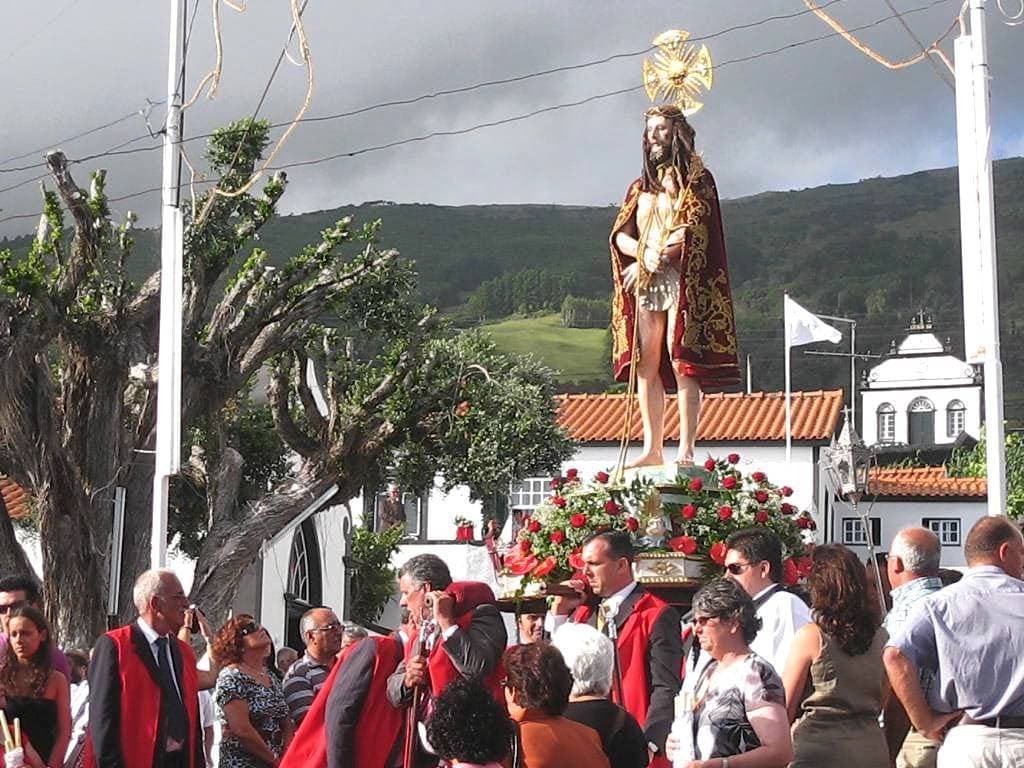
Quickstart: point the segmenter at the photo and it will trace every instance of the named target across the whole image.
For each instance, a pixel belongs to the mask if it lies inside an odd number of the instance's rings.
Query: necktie
[[[597,618],[597,630],[603,634],[606,634],[607,621],[606,604],[602,602],[598,607]]]
[[[167,739],[178,744],[184,744],[187,739],[187,719],[184,705],[179,691],[175,683],[171,668],[167,637],[160,637],[156,639],[157,654],[162,698],[161,708],[165,721],[165,734]]]

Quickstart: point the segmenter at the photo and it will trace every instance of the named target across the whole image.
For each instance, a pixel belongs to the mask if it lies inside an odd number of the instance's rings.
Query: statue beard
[[[653,143],[649,146],[648,153],[648,157],[651,162],[656,164],[664,161],[669,156],[669,149],[666,145],[658,143]]]

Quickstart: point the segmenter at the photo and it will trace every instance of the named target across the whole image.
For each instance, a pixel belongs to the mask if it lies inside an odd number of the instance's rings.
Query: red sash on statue
[[[404,714],[388,702],[386,693],[387,679],[397,668],[401,655],[400,644],[392,637],[370,637],[348,647],[341,653],[301,724],[280,763],[278,768],[322,768],[327,765],[326,708],[336,677],[353,651],[364,642],[373,642],[376,646],[375,660],[371,681],[359,714],[356,731],[366,736],[355,739],[355,768],[384,768],[392,748],[399,737]]]
[[[133,623],[107,633],[117,650],[121,697],[120,706],[120,742],[124,768],[150,768],[154,763],[160,716],[161,688],[139,656],[132,639]],[[189,729],[189,740],[184,749],[188,756],[190,768],[195,768],[195,740],[198,736],[198,686],[195,656],[190,646],[174,637],[178,645],[182,661],[181,687]],[[85,768],[95,768],[96,764],[91,737],[87,732],[83,759]]]

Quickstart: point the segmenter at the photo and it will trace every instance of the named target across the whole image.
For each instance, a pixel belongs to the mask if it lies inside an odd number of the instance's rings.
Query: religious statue
[[[699,108],[694,82],[710,87],[710,59],[705,48],[695,54],[685,43],[687,33],[673,30],[654,40],[663,52],[656,65],[645,62],[645,82],[649,95],[675,94],[677,103],[654,106],[645,113],[642,174],[630,187],[611,232],[610,244],[614,292],[612,312],[613,361],[615,380],[630,382],[629,394],[636,393],[643,427],[643,451],[630,467],[663,465],[664,424],[666,393],[677,392],[681,440],[675,461],[681,466],[692,465],[702,393],[730,387],[740,381],[735,325],[719,203],[715,182],[695,150],[695,132],[685,116]]]

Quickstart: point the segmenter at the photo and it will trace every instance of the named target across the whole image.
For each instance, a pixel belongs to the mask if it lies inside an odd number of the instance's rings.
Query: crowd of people
[[[964,573],[942,570],[939,539],[924,527],[898,533],[883,563],[862,564],[849,548],[835,544],[815,546],[804,593],[782,587],[782,544],[766,527],[737,532],[728,538],[723,577],[711,579],[694,595],[689,619],[633,579],[633,544],[625,533],[595,533],[582,548],[582,580],[566,582],[565,594],[520,612],[511,644],[493,591],[482,583],[453,581],[446,563],[431,553],[410,558],[397,574],[404,624],[387,637],[344,623],[327,607],[315,607],[301,617],[302,653],[275,650],[270,634],[253,616],[238,613],[214,632],[171,571],[151,570],[138,577],[133,594],[138,620],[102,635],[90,652],[58,649],[33,578],[11,575],[0,580],[0,708],[22,728],[21,750],[5,745],[8,765],[191,768],[215,764],[229,768],[324,766],[332,768],[426,768],[439,765],[520,768],[665,768],[808,768],[1024,767],[1024,536],[1005,518],[984,518],[966,536]],[[883,569],[888,587],[878,588],[872,569]]]

